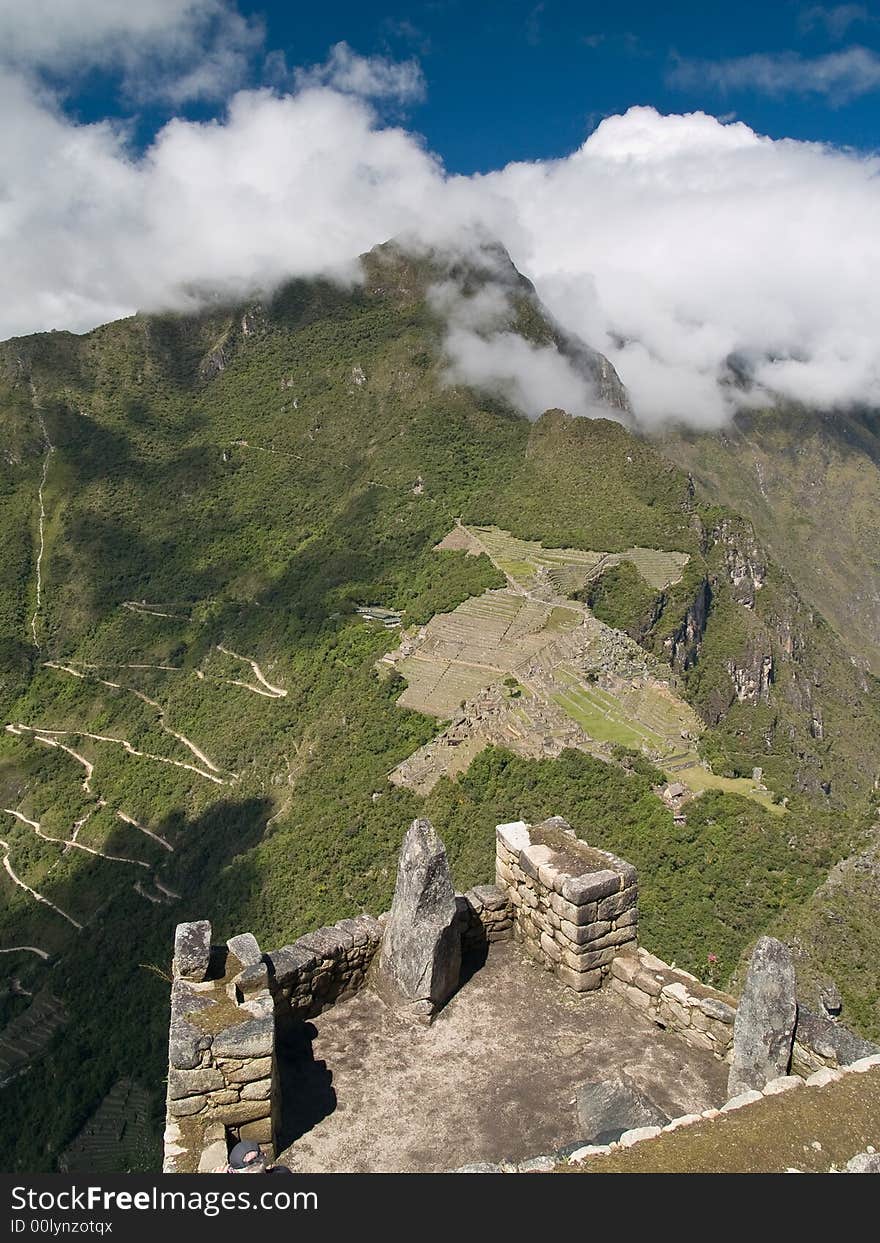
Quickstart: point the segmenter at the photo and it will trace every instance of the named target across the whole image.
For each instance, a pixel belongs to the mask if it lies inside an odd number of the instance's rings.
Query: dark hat
[[[255,1141],[241,1141],[235,1145],[229,1153],[228,1164],[231,1170],[241,1173],[264,1172],[266,1165],[266,1159],[259,1146]]]

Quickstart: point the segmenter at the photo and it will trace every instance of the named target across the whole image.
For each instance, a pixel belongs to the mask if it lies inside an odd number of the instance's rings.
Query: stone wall
[[[211,946],[211,927],[208,921],[179,925],[175,936],[166,1110],[164,1172],[175,1173],[208,1171],[225,1162],[228,1140],[253,1139],[273,1154],[278,1118],[278,1090],[275,1051],[275,1017],[267,970],[255,938],[249,933],[233,938],[224,946]]]
[[[339,1000],[354,995],[364,983],[372,960],[380,945],[386,916],[375,917],[364,914],[319,929],[265,956],[269,972],[269,982],[279,1020],[286,1023],[306,1020],[320,1014],[323,1009]]]
[[[738,1000],[729,995],[706,986],[688,972],[672,967],[640,947],[635,956],[618,956],[611,965],[611,988],[630,1004],[652,1018],[659,1026],[677,1033],[693,1047],[710,1050],[727,1063],[731,1060],[734,1022]],[[806,1007],[798,1006],[791,1060],[791,1074],[804,1077],[822,1069],[842,1068],[880,1052],[879,1047],[856,1036],[840,1024],[816,1015]]]
[[[389,917],[363,914],[308,934],[274,952],[263,954],[250,932],[231,938],[224,946],[211,946],[211,925],[206,921],[178,925],[174,951],[164,1165],[165,1172],[211,1171],[225,1165],[228,1143],[253,1138],[272,1154],[279,1123],[279,1096],[276,1047],[286,1025],[303,1023],[336,1002],[354,995],[375,973],[374,962]],[[573,990],[584,993],[607,984],[621,998],[691,1045],[730,1062],[737,1001],[638,948],[638,894],[636,870],[627,862],[579,839],[563,819],[553,818],[532,827],[520,821],[496,829],[496,885],[480,885],[455,897],[455,927],[464,952],[486,951],[495,942],[515,937],[529,954]],[[840,1025],[799,1008],[788,1085],[812,1074],[829,1075],[879,1052]]]
[[[464,894],[456,895],[461,933],[463,953],[478,952],[497,942],[510,939],[513,935],[513,911],[505,890],[495,885],[478,885]]]
[[[634,954],[637,945],[638,899],[636,870],[628,862],[579,840],[566,822],[557,817],[532,827],[522,821],[498,826],[496,833],[496,878],[498,886],[505,891],[513,912],[513,931],[528,953],[576,992],[598,989],[607,978],[612,961],[620,954]]]
[[[630,1004],[649,1016],[661,1027],[676,1032],[691,1046],[713,1052],[720,1059],[729,1061],[733,1038],[733,1025],[736,1013],[736,999],[704,985],[691,974],[672,967],[640,948],[635,955],[616,958],[611,965],[611,988]]]

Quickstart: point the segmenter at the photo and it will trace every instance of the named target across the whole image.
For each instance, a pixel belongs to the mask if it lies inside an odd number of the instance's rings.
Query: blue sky
[[[603,116],[625,111],[632,104],[649,104],[664,112],[702,111],[739,118],[762,133],[875,149],[880,139],[880,4],[814,4],[804,0],[718,2],[714,0],[684,0],[662,5],[655,2],[567,3],[563,0],[492,0],[482,3],[454,0],[401,3],[243,3],[239,12],[265,24],[265,44],[250,60],[251,83],[265,75],[263,52],[282,53],[289,68],[323,62],[334,44],[345,40],[359,54],[419,60],[425,79],[425,99],[410,103],[402,116],[454,172],[485,171],[515,160],[563,156],[575,148]],[[132,111],[113,96],[112,79],[91,77],[86,91],[74,92],[68,103],[85,119]],[[143,143],[168,114],[159,109],[140,108],[138,135]],[[198,101],[176,110],[188,116],[209,116],[214,106]]]

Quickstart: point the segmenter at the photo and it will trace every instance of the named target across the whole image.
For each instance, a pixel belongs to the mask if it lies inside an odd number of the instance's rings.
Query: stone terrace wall
[[[611,987],[633,1006],[649,1016],[660,1026],[677,1033],[693,1047],[712,1051],[719,1059],[730,1062],[737,1000],[729,995],[704,985],[690,973],[670,966],[640,947],[635,956],[617,957],[611,965]],[[880,1052],[880,1047],[857,1037],[840,1024],[816,1015],[799,1004],[791,1060],[791,1074],[805,1077],[819,1070],[842,1068]]]
[[[513,931],[529,954],[577,992],[589,991],[601,987],[617,954],[634,953],[637,944],[638,898],[636,870],[629,863],[580,841],[565,820],[557,817],[532,827],[521,821],[496,827],[496,878],[513,908]]]
[[[736,1002],[734,998],[705,986],[691,974],[672,967],[640,948],[634,956],[616,958],[611,965],[611,987],[629,1003],[653,1019],[659,1026],[677,1032],[691,1046],[713,1052],[720,1059],[729,1061],[732,1047]]]
[[[251,933],[232,938],[225,946],[211,946],[211,927],[208,921],[179,925],[175,937],[167,1088],[164,1172],[210,1171],[226,1160],[226,1138],[256,1140],[272,1154],[278,1119],[278,1104],[274,1004],[268,986],[268,975],[258,944]]]
[[[316,1016],[329,1006],[353,996],[365,983],[373,959],[379,949],[388,912],[375,917],[364,914],[319,929],[278,950],[264,955],[269,972],[269,986],[274,997],[277,1017],[284,1023],[303,1021]],[[464,894],[456,895],[463,948],[466,952],[512,936],[512,912],[506,893],[494,885],[479,885]]]
[[[354,995],[364,983],[372,960],[380,945],[386,916],[375,917],[364,913],[308,934],[287,946],[265,955],[278,1018],[288,1022],[313,1018],[338,1000]]]

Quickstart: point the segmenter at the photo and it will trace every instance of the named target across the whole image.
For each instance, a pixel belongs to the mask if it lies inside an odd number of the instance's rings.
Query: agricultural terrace
[[[629,559],[648,583],[659,590],[679,580],[688,555],[635,547],[620,554],[543,547],[537,543],[518,539],[495,527],[468,527],[459,523],[439,545],[438,549],[487,555],[508,579],[508,588],[489,590],[460,604],[453,612],[435,615],[419,632],[406,635],[401,648],[383,658],[403,675],[408,685],[397,703],[443,720],[456,716],[463,704],[506,677],[516,677],[529,700],[559,709],[582,730],[582,749],[602,752],[617,744],[646,753],[661,770],[696,793],[710,788],[744,795],[778,811],[766,790],[749,780],[717,777],[701,761],[694,746],[704,727],[690,706],[670,689],[673,674],[655,661],[650,671],[645,654],[632,641],[595,618],[587,607],[569,598],[591,575]],[[448,775],[465,770],[483,743],[465,747],[457,736],[455,754],[427,747],[400,766],[404,783],[418,789],[429,789],[442,769]],[[533,727],[521,702],[522,723],[508,719],[512,748],[523,755],[540,754],[542,719]]]
[[[485,552],[505,575],[527,591],[533,589],[541,578],[545,578],[558,595],[566,597],[583,588],[587,581],[607,569],[625,560],[633,563],[646,582],[657,590],[662,590],[679,581],[690,556],[684,553],[634,547],[620,553],[613,553],[565,548],[545,548],[539,542],[521,540],[494,526],[461,528],[473,542],[474,550]],[[449,545],[445,539],[439,547],[461,547],[460,541]]]

